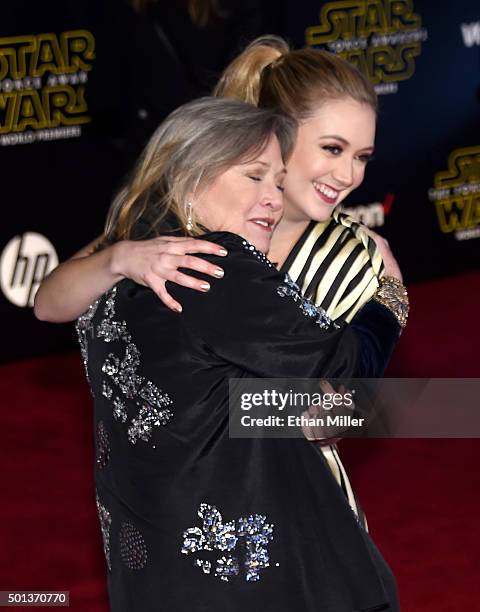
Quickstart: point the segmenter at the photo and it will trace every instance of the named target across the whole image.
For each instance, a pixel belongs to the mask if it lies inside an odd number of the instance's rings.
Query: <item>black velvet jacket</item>
[[[240,236],[219,231],[204,236],[229,250],[227,258],[204,256],[223,266],[226,275],[205,294],[171,284],[168,291],[184,306],[181,315],[168,310],[151,290],[125,279],[94,304],[76,323],[95,405],[97,503],[107,561],[111,610],[135,612],[244,612],[346,612],[389,609],[388,582],[394,579],[370,538],[360,526],[317,446],[302,439],[230,439],[228,432],[228,378],[249,376],[270,377],[380,376],[401,330],[394,316],[378,302],[368,302],[349,324],[337,327],[312,304],[301,299],[294,284]]]

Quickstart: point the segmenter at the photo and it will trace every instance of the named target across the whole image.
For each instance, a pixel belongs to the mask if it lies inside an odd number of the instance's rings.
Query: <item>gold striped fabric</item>
[[[373,295],[379,285],[379,280],[384,268],[383,261],[375,243],[355,220],[344,213],[336,211],[329,220],[321,223],[312,221],[290,253],[281,270],[288,273],[300,287],[304,296],[310,298],[318,306],[323,307],[332,319],[340,319],[350,322],[356,313]],[[363,527],[368,531],[366,518],[357,501],[346,472],[339,455],[337,446],[333,444],[320,447],[327,462],[334,476],[346,495],[352,510]]]
[[[379,284],[378,280],[383,271],[383,262],[374,241],[365,233],[360,224],[344,213],[335,212],[328,221],[319,223],[312,221],[289,255],[281,269],[289,274],[300,287],[304,296],[310,298],[315,304],[324,308],[332,319],[341,319],[349,322],[360,308],[372,297]]]

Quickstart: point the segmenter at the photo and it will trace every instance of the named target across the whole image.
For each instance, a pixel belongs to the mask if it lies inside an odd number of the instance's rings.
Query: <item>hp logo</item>
[[[33,307],[35,294],[41,282],[58,264],[58,258],[54,248],[47,238],[35,232],[27,232],[20,236],[15,236],[6,246],[0,258],[0,286],[7,299],[12,303],[21,307]]]

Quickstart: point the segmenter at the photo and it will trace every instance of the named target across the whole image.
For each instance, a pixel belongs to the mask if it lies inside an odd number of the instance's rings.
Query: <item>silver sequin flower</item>
[[[246,572],[246,581],[256,581],[260,579],[259,571],[269,566],[269,558],[267,546],[269,541],[273,540],[273,525],[266,523],[266,516],[256,514],[238,519],[238,526],[237,533],[245,538],[246,555],[244,565]]]
[[[203,533],[205,537],[205,541],[203,545],[204,550],[231,550],[236,547],[237,540],[235,533],[235,520],[224,524],[220,513],[215,506],[211,506],[202,502],[197,513],[199,517],[203,519]]]
[[[238,555],[238,544],[242,542],[245,552],[243,565],[245,581],[251,581],[260,580],[260,571],[269,566],[268,544],[273,538],[273,525],[266,523],[266,516],[256,514],[230,521],[224,522],[221,514],[216,507],[202,502],[197,513],[202,520],[202,527],[192,527],[185,530],[183,534],[183,545],[181,552],[186,555],[203,551],[221,551],[230,553],[216,559],[214,575],[224,581],[240,574],[240,565]],[[202,568],[203,572],[209,574],[211,570],[211,564],[209,560],[196,558],[193,565]]]
[[[158,407],[171,405],[172,401],[166,393],[161,391],[155,384],[148,380],[145,385],[141,388],[139,392],[139,396],[150,404],[150,405]]]
[[[226,556],[223,556],[218,559],[216,563],[215,575],[220,577],[221,580],[226,581],[231,577],[238,576],[239,572],[239,565],[237,557],[230,555]]]
[[[133,445],[139,440],[147,442],[151,439],[154,427],[165,425],[173,415],[167,407],[174,403],[169,395],[160,389],[151,381],[140,375],[138,371],[141,364],[141,354],[134,342],[125,322],[115,320],[115,299],[118,287],[114,287],[111,291],[107,292],[103,314],[103,318],[96,328],[96,336],[107,343],[118,342],[125,346],[123,354],[119,356],[116,352],[112,352],[107,355],[102,366],[102,372],[109,378],[103,381],[103,395],[110,399],[113,394],[112,386],[120,392],[122,397],[134,401],[138,408],[138,412],[131,420],[127,430],[128,439]],[[127,405],[122,398],[116,395],[113,401],[113,415],[116,420],[124,423],[128,420]]]
[[[187,554],[203,550],[206,542],[206,539],[202,531],[199,527],[192,527],[184,531],[183,536],[183,542],[182,553]]]
[[[128,429],[128,439],[134,444],[140,439],[147,442],[151,437],[154,426],[158,426],[165,425],[168,421],[172,413],[167,409],[163,409],[159,410],[155,407],[148,404],[143,404],[137,416],[132,419],[131,424]]]
[[[134,570],[139,570],[145,567],[147,560],[147,548],[143,536],[135,526],[128,522],[123,522],[119,533],[120,547],[120,554],[123,561],[128,568]]]
[[[107,465],[110,455],[110,447],[109,436],[103,421],[99,421],[97,425],[96,434],[96,462],[97,466],[101,469]]]
[[[109,570],[111,571],[110,548],[110,537],[111,517],[110,513],[105,506],[100,503],[98,492],[96,494],[96,503],[100,524],[102,536],[104,552],[107,565]]]
[[[301,311],[304,315],[310,318],[315,319],[315,323],[322,329],[329,329],[332,325],[335,329],[340,327],[332,321],[324,309],[315,305],[311,300],[302,296],[298,284],[295,283],[287,273],[284,279],[284,283],[277,288],[278,295],[283,298],[288,297],[298,304]]]

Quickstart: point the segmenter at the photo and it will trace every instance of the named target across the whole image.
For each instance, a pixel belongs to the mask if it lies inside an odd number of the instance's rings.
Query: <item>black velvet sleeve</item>
[[[355,376],[368,378],[381,377],[390,359],[401,332],[401,328],[396,318],[390,310],[372,298],[363,306],[352,320],[350,324],[360,341],[360,356],[357,371]]]
[[[268,377],[373,377],[381,375],[398,337],[400,328],[394,316],[382,305],[369,302],[348,325],[344,323],[337,326],[309,301],[303,299],[295,285],[238,235],[222,232],[207,234],[205,238],[225,247],[229,253],[227,257],[201,255],[206,259],[223,267],[226,276],[219,281],[199,275],[210,282],[211,288],[206,294],[171,283],[167,284],[168,291],[183,305],[182,317],[185,328],[210,352],[220,359],[242,368],[253,376]]]

